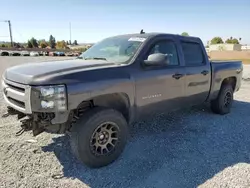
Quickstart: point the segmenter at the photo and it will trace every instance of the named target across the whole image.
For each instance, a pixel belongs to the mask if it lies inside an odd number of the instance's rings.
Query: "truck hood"
[[[29,63],[9,68],[6,70],[3,76],[5,79],[23,84],[30,84],[34,82],[34,81],[43,80],[46,76],[46,78],[51,77],[58,75],[64,75],[68,73],[80,72],[90,70],[98,69],[102,68],[115,67],[120,65],[112,63],[106,61],[98,60],[90,60],[76,59],[72,59],[74,60],[53,61],[49,62]]]

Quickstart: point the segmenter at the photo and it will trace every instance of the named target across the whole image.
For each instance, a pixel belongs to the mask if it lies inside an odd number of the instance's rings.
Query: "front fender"
[[[131,106],[134,106],[135,101],[134,98],[135,94],[134,81],[130,79],[117,79],[113,80],[101,81],[96,82],[84,83],[71,84],[67,85],[68,97],[68,109],[70,110],[77,109],[78,105],[83,101],[88,101],[99,96],[117,93],[125,93],[128,97]]]

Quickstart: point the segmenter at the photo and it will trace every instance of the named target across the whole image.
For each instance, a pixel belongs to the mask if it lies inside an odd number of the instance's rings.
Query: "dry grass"
[[[209,52],[208,55],[210,56],[211,60],[239,60],[243,62],[243,64],[250,64],[250,51],[211,51],[213,52]]]
[[[250,59],[242,59],[244,60],[239,59],[244,63],[242,64],[250,64]]]

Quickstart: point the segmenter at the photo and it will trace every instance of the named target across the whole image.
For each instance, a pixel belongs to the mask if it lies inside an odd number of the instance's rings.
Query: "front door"
[[[166,65],[160,66],[162,67],[152,65],[150,66],[142,66],[140,70],[135,74],[136,92],[136,96],[137,114],[139,118],[143,118],[143,117],[176,109],[180,108],[184,105],[185,89],[185,67],[181,66],[179,61],[178,54],[174,40],[168,39],[162,39],[153,43],[146,54],[143,60],[146,60],[149,55],[155,53],[162,53],[166,55],[167,59]]]

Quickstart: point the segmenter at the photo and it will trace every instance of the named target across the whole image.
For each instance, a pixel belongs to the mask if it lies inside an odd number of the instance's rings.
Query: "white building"
[[[242,45],[241,50],[250,50],[250,45]]]

